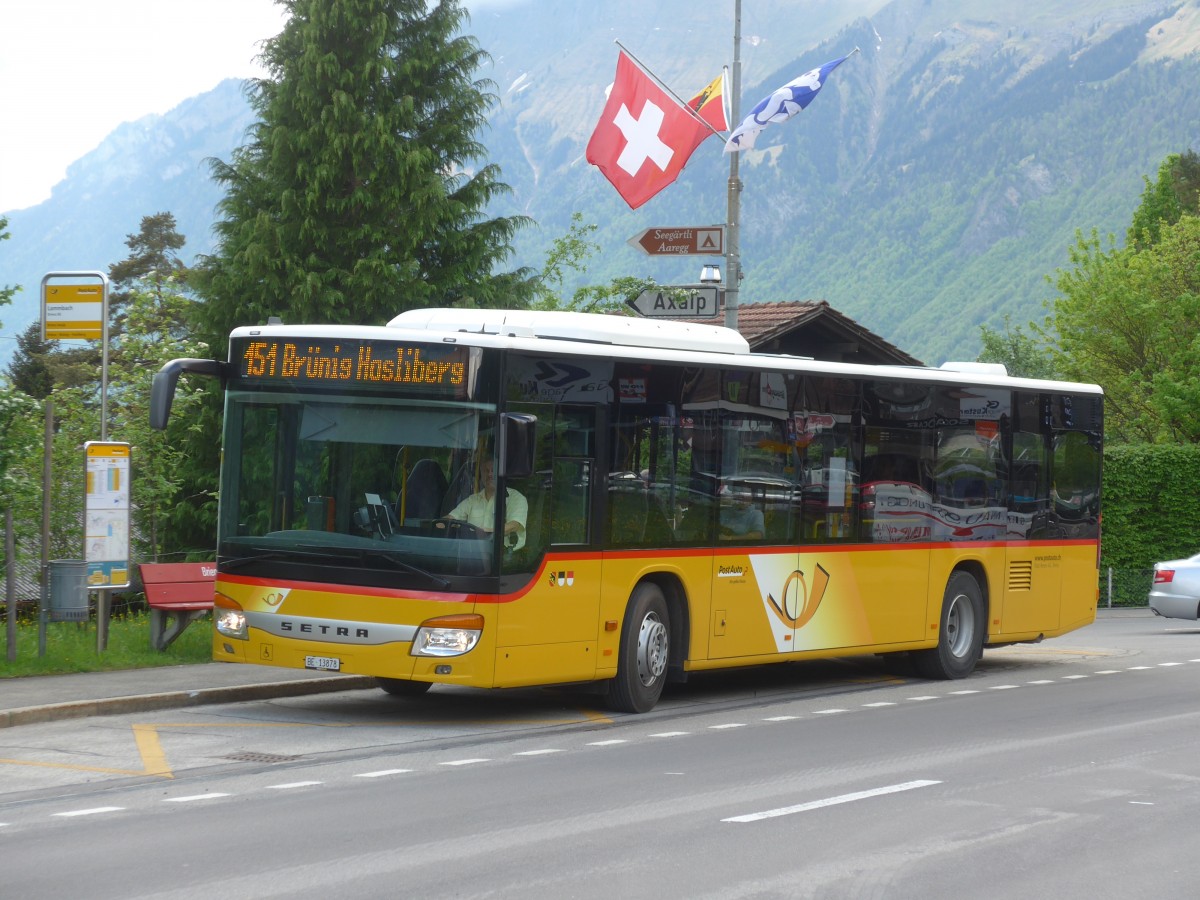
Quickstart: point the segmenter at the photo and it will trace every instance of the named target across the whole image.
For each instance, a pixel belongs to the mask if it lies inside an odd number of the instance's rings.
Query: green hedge
[[[1145,606],[1151,581],[1151,568],[1155,562],[1191,556],[1200,551],[1200,445],[1119,445],[1107,448],[1104,455],[1101,605],[1106,605],[1108,569],[1113,569],[1112,605],[1117,606]]]

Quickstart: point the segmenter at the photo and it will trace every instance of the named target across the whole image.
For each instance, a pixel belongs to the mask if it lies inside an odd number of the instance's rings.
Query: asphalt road
[[[0,731],[0,853],[3,895],[22,898],[359,897],[923,897],[1193,897],[1192,847],[1200,800],[1199,729],[1200,631],[1182,622],[1135,616],[1105,618],[1085,630],[1039,645],[990,651],[971,679],[933,683],[895,674],[874,659],[785,666],[693,679],[648,715],[613,717],[586,693],[433,691],[420,703],[402,702],[374,690],[25,726]]]

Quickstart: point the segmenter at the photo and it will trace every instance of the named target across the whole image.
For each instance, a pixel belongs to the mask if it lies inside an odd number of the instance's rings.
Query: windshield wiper
[[[381,559],[390,563],[403,571],[424,577],[444,590],[450,588],[450,581],[427,570],[413,564],[401,558],[402,554],[396,551],[363,548],[359,550],[360,559],[365,561],[369,558]]]
[[[309,560],[316,564],[339,565],[344,566],[355,561],[362,563],[372,560],[383,560],[398,569],[424,578],[444,591],[451,585],[449,580],[404,560],[400,551],[357,547],[339,547],[332,549],[307,545],[301,545],[294,548],[246,548],[260,552],[220,561],[221,568],[227,572],[263,560]]]

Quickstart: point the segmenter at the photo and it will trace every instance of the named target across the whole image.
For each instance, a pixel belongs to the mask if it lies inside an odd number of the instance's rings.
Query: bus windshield
[[[494,404],[423,398],[399,398],[378,393],[342,394],[250,389],[230,388],[226,400],[226,427],[218,531],[218,557],[224,570],[241,574],[283,574],[301,580],[423,590],[446,590],[454,576],[494,575],[496,521],[504,514],[504,501],[463,503],[474,494],[484,495],[493,466],[492,439],[496,419]]]

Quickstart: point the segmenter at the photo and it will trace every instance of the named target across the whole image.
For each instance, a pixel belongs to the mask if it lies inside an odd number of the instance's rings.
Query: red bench
[[[212,610],[216,569],[215,563],[146,563],[138,565],[150,611],[151,645],[156,650],[165,650],[190,624]]]

